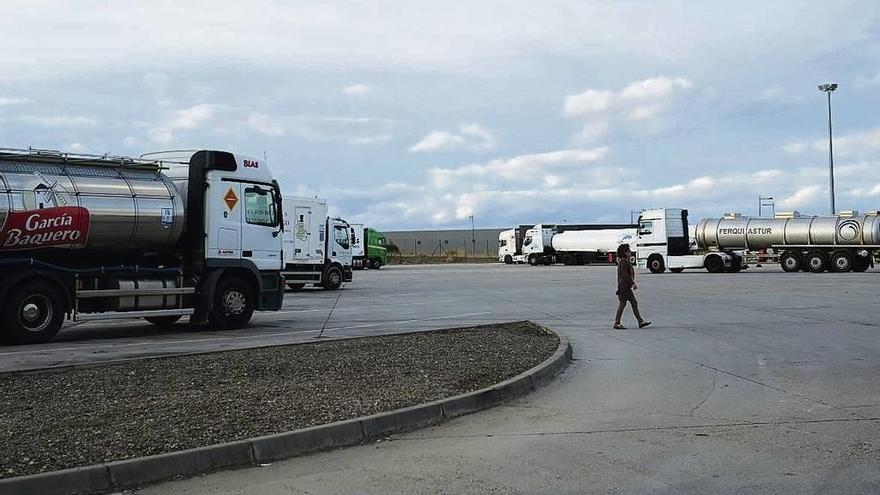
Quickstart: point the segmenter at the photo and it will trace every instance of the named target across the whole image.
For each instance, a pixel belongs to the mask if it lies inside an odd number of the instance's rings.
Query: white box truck
[[[156,325],[169,325],[186,315],[193,324],[207,324],[220,329],[245,327],[255,310],[279,310],[283,302],[281,197],[279,187],[264,161],[221,151],[204,150],[149,153],[138,159],[45,151],[4,149],[0,151],[0,275],[0,339],[7,343],[26,344],[50,341],[60,330],[65,318],[75,321],[102,320],[116,318],[143,318]]]
[[[351,227],[344,219],[328,217],[327,200],[318,198],[286,196],[283,199],[284,227],[284,266],[283,275],[289,288],[300,289],[309,284],[331,290],[339,289],[344,282],[352,282],[352,240]]]

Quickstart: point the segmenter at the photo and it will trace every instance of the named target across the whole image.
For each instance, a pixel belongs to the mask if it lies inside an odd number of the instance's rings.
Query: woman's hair
[[[626,254],[626,253],[630,251],[630,246],[627,242],[623,244],[619,245],[617,249],[617,257],[619,258],[623,258]]]

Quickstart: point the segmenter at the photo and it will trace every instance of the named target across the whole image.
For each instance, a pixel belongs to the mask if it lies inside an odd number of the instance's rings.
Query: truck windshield
[[[348,249],[350,246],[349,239],[348,228],[344,226],[334,226],[334,238],[336,243],[344,249]]]
[[[274,227],[278,225],[276,218],[276,208],[274,191],[257,186],[245,188],[245,221],[250,224]]]

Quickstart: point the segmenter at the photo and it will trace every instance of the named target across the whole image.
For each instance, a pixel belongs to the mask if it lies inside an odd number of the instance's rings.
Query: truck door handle
[[[253,252],[249,250],[247,251],[243,251],[242,253],[242,257],[251,257],[253,256]]]

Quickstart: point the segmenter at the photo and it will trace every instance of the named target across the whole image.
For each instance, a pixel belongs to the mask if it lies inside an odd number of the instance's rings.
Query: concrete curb
[[[421,405],[284,433],[205,447],[21,477],[0,479],[0,495],[73,495],[109,493],[169,480],[229,469],[249,467],[323,450],[359,444],[374,438],[438,424],[446,420],[493,407],[522,396],[549,381],[566,367],[571,358],[573,348],[566,337],[558,336],[560,342],[556,351],[541,364],[517,376],[488,388]],[[545,331],[556,334],[544,326]]]

